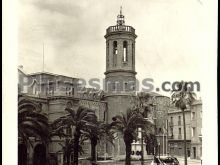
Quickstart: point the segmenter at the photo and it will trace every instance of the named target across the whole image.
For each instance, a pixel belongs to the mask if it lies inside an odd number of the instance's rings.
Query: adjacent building
[[[183,125],[182,112],[181,110],[174,107],[168,111],[168,132],[169,136],[168,138],[169,154],[172,155],[183,156],[184,154],[184,136]],[[189,108],[188,107],[185,111],[185,115],[186,133],[187,149],[187,153],[188,157],[190,156],[191,142],[191,112]]]
[[[187,147],[187,156],[194,159],[200,159],[202,155],[202,101],[200,100],[195,100],[192,105],[185,110],[186,135]],[[168,111],[168,151],[170,155],[184,156],[184,142],[183,121],[182,117],[183,115],[181,110],[174,107]]]
[[[191,106],[191,153],[190,157],[193,159],[200,159],[202,156],[202,101],[200,100],[196,100]]]

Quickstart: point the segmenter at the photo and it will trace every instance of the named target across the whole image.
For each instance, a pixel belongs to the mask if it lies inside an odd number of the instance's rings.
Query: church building
[[[110,26],[106,29],[105,40],[106,38],[106,59],[105,84],[104,89],[97,91],[96,89],[86,88],[82,91],[78,91],[79,85],[79,79],[62,75],[55,74],[44,72],[42,72],[27,74],[20,68],[18,70],[19,76],[18,89],[19,99],[23,98],[27,98],[41,105],[42,109],[41,113],[47,115],[50,124],[56,119],[66,114],[65,109],[67,106],[69,108],[82,105],[94,110],[99,120],[104,121],[108,123],[112,122],[113,117],[121,113],[126,113],[127,109],[131,107],[131,101],[136,97],[136,81],[135,60],[135,40],[137,36],[133,27],[125,24],[125,18],[120,9],[120,13],[117,17],[116,25]],[[56,155],[59,165],[63,164],[63,158],[62,145],[59,143],[64,143],[64,139],[53,138],[51,142],[47,144],[43,144],[39,139],[33,138],[31,139],[33,146],[24,145],[20,137],[19,139],[19,160],[27,162],[25,165],[31,164],[41,157],[47,158]],[[125,155],[125,147],[122,135],[118,134],[118,138],[114,140],[115,147],[111,146],[108,144],[98,147],[98,153],[101,155],[107,154],[113,157],[117,157],[120,155]],[[90,156],[90,145],[86,144],[83,146],[85,153],[83,156]],[[150,120],[155,121],[155,108],[148,112]],[[165,100],[167,106],[167,97],[163,97],[159,95],[152,94],[152,98],[158,97],[161,101]],[[164,116],[163,108],[159,108],[160,112],[160,116]],[[158,125],[163,125],[167,122],[165,119],[161,120],[162,124],[158,123]],[[74,129],[68,128],[67,132],[71,133]],[[164,132],[163,136],[167,136]],[[40,165],[35,163],[34,163],[34,165]]]

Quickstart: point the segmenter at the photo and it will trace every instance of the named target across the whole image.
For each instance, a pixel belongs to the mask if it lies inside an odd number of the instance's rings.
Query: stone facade
[[[19,94],[20,98],[24,97],[35,102],[35,103],[40,104],[42,109],[41,113],[47,116],[49,123],[51,123],[58,118],[68,113],[65,110],[66,107],[73,108],[81,105],[89,108],[94,110],[97,116],[100,121],[106,121],[107,109],[107,104],[102,98],[102,91],[96,91],[89,89],[84,89],[77,93],[78,84],[77,83],[77,79],[65,76],[48,73],[35,73],[27,75],[19,69],[18,74],[19,82],[18,80]],[[30,138],[33,145],[33,147],[24,145],[21,139],[19,137],[19,149],[20,155],[27,155],[27,160],[28,164],[33,165],[36,160],[39,156],[44,157],[47,159],[52,156],[55,156],[59,164],[59,165],[63,164],[63,159],[62,144],[64,144],[64,140],[57,137],[52,137],[52,140],[47,144],[42,144],[40,140],[35,138]],[[90,146],[87,141],[83,147],[85,154],[82,156],[90,156]],[[100,154],[104,155],[104,146],[98,146],[98,150]],[[75,128],[71,128],[67,131],[73,132]],[[26,149],[26,154],[24,153]]]

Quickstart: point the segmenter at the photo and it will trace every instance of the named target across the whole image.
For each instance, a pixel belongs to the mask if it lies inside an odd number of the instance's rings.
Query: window
[[[114,41],[113,44],[113,53],[117,55],[117,41]]]
[[[74,88],[72,86],[72,96],[74,96]]]
[[[123,44],[123,62],[127,62],[128,61],[127,52],[127,41],[124,41]]]
[[[66,95],[68,95],[68,87],[66,87]]]
[[[128,83],[126,81],[124,84],[124,91],[127,91],[128,89]]]
[[[113,91],[116,91],[116,82],[113,82],[112,84],[113,86],[112,87]]]
[[[195,137],[196,135],[196,128],[194,127],[192,127],[192,137]]]
[[[179,135],[181,135],[181,128],[179,128]]]
[[[181,116],[178,116],[178,125],[181,125]]]
[[[117,41],[114,41],[113,44],[113,66],[116,66],[117,62],[117,56],[118,52],[117,47]]]
[[[134,44],[132,42],[132,66],[134,67],[135,60],[134,55]]]
[[[111,81],[107,81],[106,84],[105,89],[107,92],[111,90],[112,88],[112,82]]]
[[[192,120],[195,120],[195,112],[192,112]]]
[[[179,128],[178,137],[178,139],[182,139],[181,128]]]
[[[202,157],[202,147],[200,147],[200,157]]]
[[[131,86],[133,87],[131,87],[134,92],[135,88],[135,85],[135,84]]]
[[[104,110],[103,121],[106,121],[106,112]]]
[[[37,94],[37,89],[36,82],[33,86],[33,88],[32,92],[34,95]]]
[[[171,126],[170,131],[172,137],[173,135],[173,128]]]
[[[106,59],[107,64],[106,64],[108,68],[109,64],[109,43],[107,43],[106,48],[106,57],[107,61]]]
[[[171,117],[170,120],[170,126],[173,126],[173,117]]]

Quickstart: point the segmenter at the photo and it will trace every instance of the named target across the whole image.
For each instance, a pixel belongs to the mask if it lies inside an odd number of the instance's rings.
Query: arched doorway
[[[25,144],[19,144],[18,147],[18,165],[27,165],[27,148]]]
[[[46,165],[46,149],[45,145],[41,144],[39,144],[35,146],[34,150],[33,161],[33,165]]]

